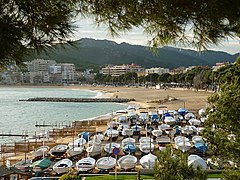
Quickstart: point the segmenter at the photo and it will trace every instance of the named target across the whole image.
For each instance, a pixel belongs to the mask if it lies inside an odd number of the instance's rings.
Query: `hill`
[[[52,59],[58,62],[63,62],[74,63],[78,67],[83,67],[100,66],[108,64],[126,64],[135,63],[142,66],[147,68],[152,67],[163,67],[172,69],[181,66],[187,67],[188,66],[197,66],[195,65],[210,66],[215,65],[216,62],[235,62],[237,55],[232,55],[224,52],[218,51],[204,51],[200,53],[196,51],[192,50],[182,49],[170,47],[166,47],[160,48],[158,52],[154,53],[144,46],[136,45],[132,45],[125,43],[117,44],[116,42],[105,40],[97,40],[85,38],[79,40],[72,43],[72,46],[66,45],[54,45],[54,51],[46,50],[46,53],[42,53],[38,55],[31,56],[31,58],[37,58]]]

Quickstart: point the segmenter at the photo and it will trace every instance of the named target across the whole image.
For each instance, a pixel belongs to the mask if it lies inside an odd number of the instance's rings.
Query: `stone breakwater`
[[[119,98],[59,98],[43,97],[39,97],[35,98],[31,98],[23,100],[24,99],[22,99],[18,101],[23,101],[40,102],[112,102],[123,103],[133,101],[135,101],[135,99]]]

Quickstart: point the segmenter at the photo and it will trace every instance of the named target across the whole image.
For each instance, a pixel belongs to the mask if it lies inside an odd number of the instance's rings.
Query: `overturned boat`
[[[57,174],[61,174],[69,172],[69,171],[72,166],[72,161],[69,159],[63,159],[57,162],[53,165],[53,169]]]
[[[35,150],[31,152],[31,156],[34,158],[41,157],[43,157],[48,154],[50,148],[48,147],[50,146],[41,146],[39,147]]]
[[[124,170],[131,169],[135,168],[137,162],[137,158],[134,156],[130,155],[126,155],[122,157],[118,160],[118,164],[121,169],[126,169]]]
[[[157,158],[156,156],[150,153],[144,156],[140,159],[140,164],[141,164],[143,168],[153,168],[155,166],[155,162]]]
[[[112,169],[116,164],[116,159],[112,157],[103,157],[99,159],[98,159],[96,163],[96,167],[99,169],[106,169],[104,170]]]
[[[88,171],[94,168],[95,166],[96,161],[95,159],[90,157],[85,157],[87,158],[84,158],[76,162],[76,167],[79,172],[83,172]]]

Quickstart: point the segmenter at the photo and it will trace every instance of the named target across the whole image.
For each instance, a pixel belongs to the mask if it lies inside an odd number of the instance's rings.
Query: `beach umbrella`
[[[197,167],[199,167],[204,170],[206,170],[207,166],[206,162],[199,156],[197,155],[192,155],[188,156],[188,163],[189,167],[191,165],[195,168],[193,169],[197,169]]]

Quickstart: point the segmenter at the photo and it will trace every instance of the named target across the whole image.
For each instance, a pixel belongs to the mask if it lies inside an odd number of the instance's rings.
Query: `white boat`
[[[111,129],[106,130],[105,134],[109,137],[113,137],[113,138],[118,136],[119,135],[119,131],[111,128]]]
[[[69,155],[70,156],[74,156],[78,155],[82,153],[84,149],[84,147],[72,147],[68,149],[67,152]]]
[[[181,129],[181,131],[183,134],[190,135],[194,133],[194,129],[190,126],[185,126],[185,127]]]
[[[126,155],[122,157],[118,160],[118,164],[121,169],[126,169],[124,170],[135,168],[137,162],[137,158],[134,156],[130,155]]]
[[[32,163],[32,160],[30,159],[25,159],[27,160],[23,160],[19,161],[15,164],[12,166],[21,171],[28,171],[29,170]]]
[[[84,158],[76,162],[76,166],[77,170],[81,172],[88,171],[94,168],[95,166],[96,161],[95,159],[90,157],[85,157],[87,158]]]
[[[101,141],[94,139],[92,141],[91,139],[88,143],[88,146],[93,146],[94,145],[101,146],[102,142],[103,141]]]
[[[155,166],[155,162],[157,159],[158,158],[154,155],[150,153],[144,156],[140,159],[140,164],[141,164],[143,168],[153,168]]]
[[[145,143],[153,142],[153,139],[149,137],[141,137],[139,140],[139,142],[140,144]]]
[[[162,135],[162,130],[153,130],[152,133],[153,136],[158,137]]]
[[[48,154],[49,148],[49,146],[41,146],[39,147],[35,150],[31,152],[31,155],[33,158],[42,157]]]
[[[50,154],[54,156],[61,156],[67,151],[68,147],[67,145],[61,144],[59,145],[57,145],[50,149]]]
[[[172,125],[176,123],[176,120],[171,116],[167,116],[166,118],[165,116],[164,122],[169,125]]]
[[[63,159],[57,162],[53,165],[53,169],[57,174],[61,174],[69,172],[69,171],[72,166],[72,161],[69,159]]]
[[[183,152],[189,151],[189,150],[191,147],[191,143],[187,141],[177,141],[179,142],[175,143],[175,148],[181,150]]]
[[[153,143],[147,142],[149,143],[140,143],[139,147],[140,151],[145,153],[149,153],[151,149],[151,152],[154,151],[154,147],[155,148]]]
[[[131,127],[132,130],[136,132],[141,130],[142,128],[142,127],[138,125],[135,125]]]
[[[100,133],[98,135],[97,133],[94,137],[95,142],[96,141],[100,141],[104,140],[104,135]]]
[[[164,130],[170,128],[170,125],[166,124],[162,124],[158,126],[159,131],[160,130]]]
[[[190,125],[197,126],[199,126],[201,124],[201,120],[195,119],[191,119],[188,121]]]
[[[114,128],[118,126],[118,123],[115,121],[111,121],[107,123],[107,126],[110,128]]]
[[[75,139],[72,143],[71,141],[68,145],[70,147],[74,147],[72,146],[77,147],[84,146],[85,145],[87,141],[83,138],[77,138],[79,139]]]
[[[103,157],[99,159],[98,159],[96,163],[96,167],[99,169],[107,169],[105,170],[109,169],[112,169],[116,164],[116,159],[112,157]]]
[[[100,154],[101,154],[102,150],[101,146],[95,145],[91,145],[93,146],[89,146],[86,150],[86,152],[89,154],[87,155],[94,157],[92,156],[96,156]]]
[[[122,135],[125,136],[132,136],[134,131],[135,130],[131,129],[124,128],[122,131]]]
[[[112,143],[107,143],[104,147],[104,149],[106,152],[111,154],[113,149],[116,147],[116,148],[120,148],[120,144],[119,143],[111,142]]]
[[[194,169],[197,169],[199,167],[201,168],[199,169],[206,170],[207,166],[206,162],[199,156],[197,155],[191,155],[189,156],[188,157],[188,165],[191,166],[189,165],[193,166]]]
[[[122,140],[122,146],[124,146],[129,143],[135,143],[136,140],[133,138],[126,138]]]
[[[189,120],[196,117],[195,116],[193,113],[188,113],[183,117],[187,120]]]
[[[174,138],[174,140],[175,144],[179,142],[180,142],[184,141],[189,142],[189,139],[183,136],[178,136]]]
[[[192,137],[192,141],[195,145],[195,143],[204,143],[202,136],[194,136]]]

